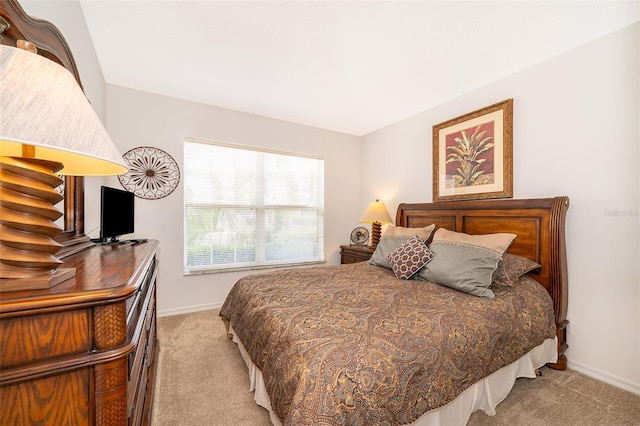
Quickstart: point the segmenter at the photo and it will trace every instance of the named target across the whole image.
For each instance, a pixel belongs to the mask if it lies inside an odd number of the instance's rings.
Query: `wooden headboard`
[[[503,232],[518,235],[507,252],[528,258],[542,265],[538,272],[529,274],[545,287],[553,299],[558,340],[558,362],[550,367],[561,369],[566,368],[566,357],[564,353],[568,347],[566,340],[568,285],[565,237],[565,218],[569,203],[568,197],[560,196],[555,198],[515,200],[458,201],[431,203],[403,203],[397,207],[396,226],[413,227],[422,227],[431,224],[454,231],[470,234],[485,234]]]

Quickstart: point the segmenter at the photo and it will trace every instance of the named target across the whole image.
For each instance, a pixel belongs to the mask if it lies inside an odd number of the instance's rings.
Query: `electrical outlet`
[[[566,319],[568,322],[568,326],[567,324],[566,330],[568,334],[572,334],[573,325],[573,321],[572,318],[567,316]]]

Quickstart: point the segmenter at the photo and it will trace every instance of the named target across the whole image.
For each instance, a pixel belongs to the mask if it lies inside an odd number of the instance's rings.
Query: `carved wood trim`
[[[8,22],[9,27],[2,32],[2,44],[16,46],[17,40],[25,40],[33,43],[37,46],[39,54],[65,67],[73,74],[81,88],[83,88],[77,66],[70,48],[64,37],[57,27],[50,22],[29,16],[16,0],[0,0],[0,15]]]

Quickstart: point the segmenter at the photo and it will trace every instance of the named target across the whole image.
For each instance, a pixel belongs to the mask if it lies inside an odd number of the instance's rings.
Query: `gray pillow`
[[[433,259],[417,273],[416,278],[442,285],[477,296],[493,299],[495,294],[488,288],[491,283],[491,278],[500,258],[500,253],[483,247],[467,244],[442,241],[438,241],[431,244],[429,248],[433,254]]]
[[[411,235],[400,235],[396,236],[383,236],[380,240],[374,252],[368,262],[369,264],[382,267],[389,269],[392,269],[389,261],[387,257],[397,248],[412,237]]]
[[[541,265],[527,258],[516,255],[505,253],[498,264],[497,268],[492,277],[492,285],[498,284],[506,286],[514,286],[518,281],[520,277],[534,270],[539,269]]]

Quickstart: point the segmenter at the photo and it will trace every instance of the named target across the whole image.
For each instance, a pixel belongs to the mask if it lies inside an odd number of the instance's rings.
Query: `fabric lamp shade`
[[[49,59],[27,50],[0,45],[0,291],[9,291],[48,288],[76,275],[73,268],[57,268],[63,263],[56,256],[61,246],[54,238],[62,231],[54,222],[63,214],[54,206],[64,198],[56,189],[63,181],[58,175],[95,176],[123,174],[128,170],[118,150],[90,105],[74,76],[65,68]]]
[[[74,77],[68,70],[49,59],[28,51],[0,44],[0,155],[8,157],[23,157],[23,145],[35,146],[35,152],[29,157],[62,163],[63,167],[57,174],[84,176],[116,175],[127,172],[127,168],[118,150],[91,106]]]
[[[371,242],[371,249],[375,250],[381,238],[381,225],[386,224],[392,224],[393,222],[388,212],[386,207],[383,203],[376,199],[376,201],[370,203],[360,219],[361,223],[372,223]]]
[[[388,212],[386,207],[383,203],[378,200],[370,203],[365,211],[359,221],[362,223],[373,223],[377,222],[382,225],[387,224],[392,224],[393,222]]]

